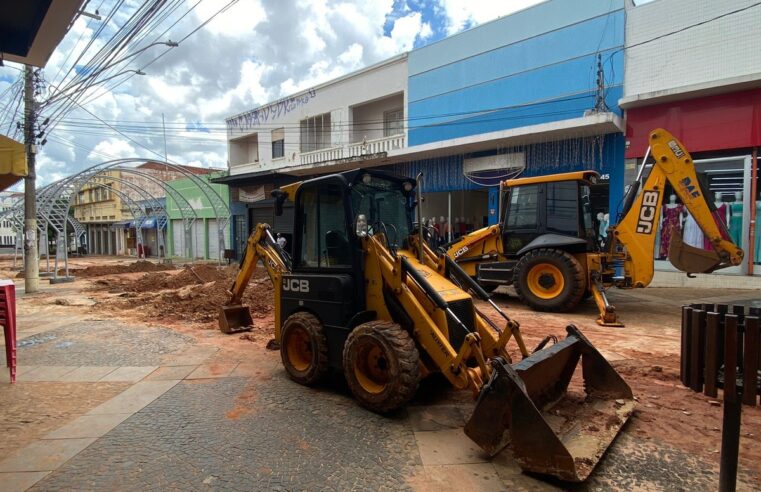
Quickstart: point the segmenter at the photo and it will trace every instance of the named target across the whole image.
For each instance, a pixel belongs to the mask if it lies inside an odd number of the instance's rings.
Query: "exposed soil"
[[[148,272],[174,270],[176,267],[170,264],[159,264],[144,260],[139,260],[132,263],[124,265],[96,265],[78,269],[69,269],[69,275],[77,277],[87,278],[118,274]],[[17,278],[24,278],[24,272],[20,271],[14,276]],[[65,275],[65,270],[58,270],[58,276]]]
[[[95,280],[91,288],[96,291],[104,291],[114,295],[98,299],[94,309],[101,312],[105,310],[149,321],[175,322],[180,321],[202,324],[209,329],[216,328],[220,307],[227,303],[230,297],[229,291],[237,274],[237,266],[219,267],[203,264],[185,265],[182,270],[171,272],[157,271],[138,276],[122,276]],[[254,319],[264,319],[272,312],[273,306],[271,282],[263,270],[257,270],[243,297],[243,303],[249,306]]]

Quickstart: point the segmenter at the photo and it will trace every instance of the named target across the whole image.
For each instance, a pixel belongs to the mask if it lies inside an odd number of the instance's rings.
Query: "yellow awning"
[[[0,191],[5,190],[16,183],[28,174],[24,145],[23,144],[0,134]]]

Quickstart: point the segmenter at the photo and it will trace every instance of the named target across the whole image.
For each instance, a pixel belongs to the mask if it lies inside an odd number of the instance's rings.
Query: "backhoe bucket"
[[[709,273],[715,270],[720,266],[722,262],[718,254],[714,251],[705,250],[688,245],[684,243],[681,234],[674,231],[671,236],[668,255],[669,260],[675,268],[681,271],[689,273]]]
[[[226,334],[230,334],[250,330],[253,325],[253,320],[248,306],[244,305],[230,305],[220,307],[219,320],[219,327],[222,332]]]
[[[631,388],[574,325],[567,326],[568,335],[565,339],[511,366],[500,358],[492,359],[493,373],[479,396],[474,412],[465,427],[465,433],[485,450],[493,455],[510,443],[516,460],[524,471],[552,475],[566,481],[579,482],[586,479],[633,411],[634,403]],[[586,395],[567,394],[567,389],[580,358]]]

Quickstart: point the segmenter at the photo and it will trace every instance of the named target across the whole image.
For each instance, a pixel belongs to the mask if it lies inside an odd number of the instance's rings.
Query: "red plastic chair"
[[[10,279],[0,280],[0,322],[3,326],[6,352],[6,361],[10,371],[10,379],[11,383],[16,383],[16,366],[17,362],[16,339],[16,308],[15,285]]]

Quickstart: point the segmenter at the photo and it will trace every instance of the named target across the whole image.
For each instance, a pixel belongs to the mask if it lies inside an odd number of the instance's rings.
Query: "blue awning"
[[[141,228],[147,229],[148,228],[155,228],[156,226],[156,220],[155,216],[150,218],[144,219],[142,223]]]

